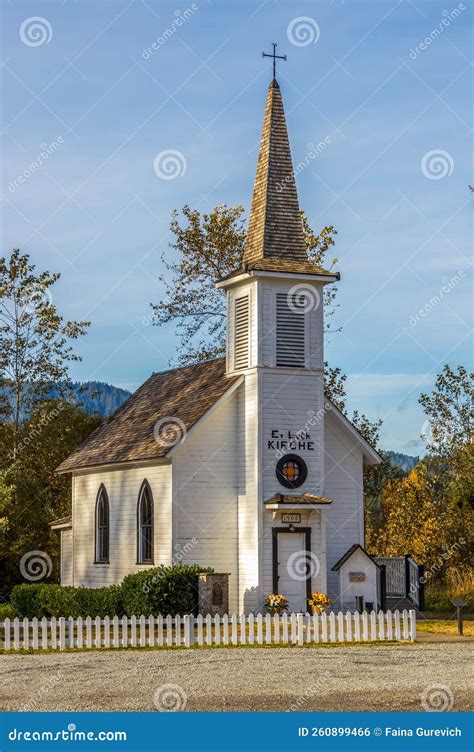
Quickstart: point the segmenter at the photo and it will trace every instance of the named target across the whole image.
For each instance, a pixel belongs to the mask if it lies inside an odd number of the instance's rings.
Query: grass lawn
[[[457,634],[457,620],[424,620],[418,619],[416,625],[417,632],[423,632],[449,634]],[[474,636],[474,621],[470,620],[470,621],[465,620],[463,623],[463,634],[466,636]]]

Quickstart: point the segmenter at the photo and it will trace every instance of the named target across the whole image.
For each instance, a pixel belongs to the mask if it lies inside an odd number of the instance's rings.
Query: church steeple
[[[325,284],[340,279],[339,273],[324,269],[308,257],[299,206],[283,103],[278,82],[274,77],[268,88],[261,141],[246,241],[241,265],[217,283],[217,288],[224,288],[241,275],[253,275],[266,273],[276,275],[308,275]],[[268,57],[277,58],[280,56],[263,54]]]
[[[283,103],[278,82],[274,78],[268,89],[258,163],[254,186],[247,239],[243,257],[243,263],[252,266],[260,260],[269,258],[308,262],[299,210],[299,206]]]

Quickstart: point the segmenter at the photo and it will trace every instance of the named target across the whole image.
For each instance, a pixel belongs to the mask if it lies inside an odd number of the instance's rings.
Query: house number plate
[[[300,523],[301,521],[301,515],[297,513],[290,514],[286,513],[282,514],[282,522],[285,523]]]

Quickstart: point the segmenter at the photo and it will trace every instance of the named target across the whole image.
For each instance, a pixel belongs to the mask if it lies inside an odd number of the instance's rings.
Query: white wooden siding
[[[77,586],[98,587],[120,582],[126,574],[150,567],[149,564],[136,564],[137,520],[137,504],[139,491],[144,479],[148,480],[152,491],[154,503],[154,564],[170,564],[172,556],[171,523],[171,465],[119,468],[106,471],[76,474],[73,479],[73,535],[74,547],[73,584]],[[108,564],[94,564],[95,508],[97,493],[101,482],[105,487],[109,498],[110,518],[110,560]]]
[[[237,485],[238,468],[236,463],[237,449],[237,390],[222,403],[195,432],[189,435],[173,457],[173,555],[186,563],[197,563],[203,566],[212,566],[218,572],[230,573],[229,588],[231,610],[237,610],[238,564],[238,538],[237,534],[238,516]]]
[[[259,466],[260,466],[260,451],[258,421],[258,388],[259,374],[254,371],[246,374],[244,383],[237,392],[237,423],[236,427],[237,443],[237,460],[238,474],[237,483],[238,505],[238,557],[239,599],[238,610],[248,612],[257,610],[261,597],[263,564],[262,560],[263,542],[261,534],[263,514],[263,506],[261,502]]]
[[[304,369],[294,370],[264,369],[261,378],[261,416],[260,429],[262,433],[262,455],[263,501],[269,499],[275,493],[285,491],[276,478],[275,469],[278,459],[286,453],[295,453],[302,457],[308,468],[308,476],[306,482],[298,489],[298,493],[308,491],[318,494],[322,493],[322,447],[324,439],[324,420],[322,416],[323,396],[322,374],[309,372]],[[274,448],[267,443],[272,441],[272,433],[275,429],[283,438],[274,441],[288,441],[288,433],[296,436],[297,448]],[[301,441],[311,442],[314,448],[302,448]]]
[[[68,529],[64,530],[61,530],[60,537],[61,552],[60,559],[60,577],[61,585],[65,586],[69,586],[73,584],[73,548],[72,529]]]
[[[324,494],[334,501],[325,511],[328,581],[328,595],[335,601],[337,609],[339,605],[339,573],[331,571],[332,567],[355,542],[364,545],[363,516],[363,459],[361,451],[352,437],[346,432],[341,427],[328,412],[325,418],[325,463]]]

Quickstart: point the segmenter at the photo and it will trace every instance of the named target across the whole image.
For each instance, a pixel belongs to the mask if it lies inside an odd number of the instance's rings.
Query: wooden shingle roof
[[[292,258],[296,260],[307,261],[302,225],[299,215],[299,207],[283,104],[279,85],[274,78],[268,89],[256,176],[250,214],[247,240],[242,261],[251,263],[263,257]]]
[[[280,493],[276,493],[269,499],[265,501],[265,505],[286,504],[324,505],[328,505],[332,503],[333,500],[308,492],[296,495],[287,495]]]
[[[111,417],[108,421],[100,426],[56,468],[58,472],[65,472],[93,466],[158,459],[165,457],[193,426],[240,377],[225,377],[225,358],[153,374]]]
[[[279,85],[274,78],[268,89],[261,140],[246,242],[244,250],[242,267],[244,271],[256,269],[271,271],[294,272],[308,274],[324,274],[336,277],[334,273],[327,272],[309,261],[304,238],[283,103]]]

